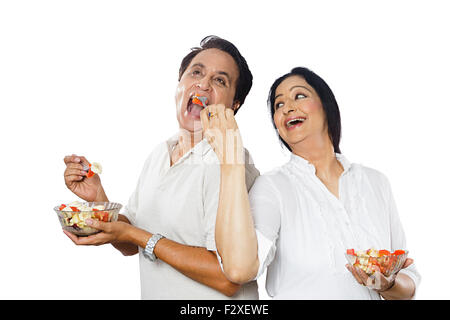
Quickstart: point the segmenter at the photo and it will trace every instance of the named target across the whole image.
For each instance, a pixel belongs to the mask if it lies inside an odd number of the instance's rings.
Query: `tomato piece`
[[[107,222],[108,222],[108,212],[103,212],[102,215],[102,221]]]
[[[202,102],[196,97],[194,97],[192,101],[192,103],[203,106]]]
[[[98,219],[99,221],[108,222],[108,212],[99,211],[97,210],[98,211],[94,213],[94,217]]]
[[[386,255],[388,256],[390,255],[390,251],[386,250],[379,250],[379,255],[382,256]]]
[[[80,210],[76,207],[69,207],[73,210],[72,211],[76,212],[80,212]]]
[[[349,254],[355,256],[356,256],[355,250],[353,249],[347,249],[347,254]]]
[[[86,177],[89,178],[95,175],[95,174],[90,168],[87,173]]]
[[[401,255],[405,253],[405,251],[403,250],[396,250],[394,253],[394,255]]]
[[[59,208],[60,211],[66,207],[65,203],[64,205],[63,203]]]

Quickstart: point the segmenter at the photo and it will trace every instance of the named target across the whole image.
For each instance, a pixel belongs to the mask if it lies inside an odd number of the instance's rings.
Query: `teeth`
[[[290,126],[297,122],[303,122],[306,120],[303,118],[298,118],[296,119],[292,119],[287,122],[287,125]]]

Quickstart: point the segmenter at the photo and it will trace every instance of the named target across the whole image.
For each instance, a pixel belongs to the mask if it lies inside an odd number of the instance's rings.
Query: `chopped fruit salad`
[[[84,169],[86,172],[87,170],[87,178],[89,178],[95,175],[96,174],[101,174],[102,172],[102,167],[99,163],[95,162],[94,161],[91,165],[90,162],[87,167],[85,164]]]
[[[88,227],[86,223],[86,219],[91,219],[106,222],[108,223],[109,213],[105,211],[105,205],[98,205],[90,207],[83,203],[77,201],[67,204],[60,204],[59,209],[63,215],[65,225],[73,227],[75,229],[80,229]]]
[[[372,249],[357,251],[353,249],[347,249],[347,257],[354,267],[357,267],[361,269],[369,275],[373,275],[377,271],[378,271],[387,276],[398,271],[403,264],[406,257],[407,252],[403,250],[396,250],[393,252],[386,250],[378,250]]]

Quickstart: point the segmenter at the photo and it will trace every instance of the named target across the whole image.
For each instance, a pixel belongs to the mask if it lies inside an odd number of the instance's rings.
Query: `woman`
[[[65,232],[77,245],[96,245],[110,243],[125,255],[132,255],[139,252],[142,299],[228,299],[258,299],[256,282],[243,286],[230,282],[223,274],[216,257],[214,235],[219,189],[220,166],[216,155],[203,137],[199,112],[203,108],[192,103],[193,95],[205,96],[211,104],[223,104],[235,114],[243,103],[252,85],[252,75],[245,60],[234,45],[223,39],[211,36],[202,40],[201,47],[193,49],[182,61],[179,74],[179,81],[176,92],[176,105],[179,133],[155,148],[146,161],[135,190],[118,222],[105,223],[90,220],[92,226],[103,231],[90,237],[81,237]],[[74,155],[65,158],[66,165],[65,180],[69,189],[86,201],[109,201],[98,176],[87,179],[81,165],[88,162],[85,158]],[[247,158],[247,182],[250,187],[259,173]]]
[[[216,247],[226,276],[233,282],[244,283],[262,274],[267,266],[266,288],[270,296],[281,299],[396,299],[409,299],[413,297],[420,279],[412,259],[408,259],[396,276],[387,278],[378,273],[375,283],[363,273],[347,264],[344,254],[348,248],[367,249],[372,248],[393,250],[406,248],[405,239],[388,180],[378,171],[349,162],[340,152],[339,145],[341,126],[338,106],[331,90],[321,78],[307,68],[295,68],[289,73],[277,79],[271,88],[268,100],[274,126],[277,130],[280,139],[292,154],[287,164],[257,178],[248,197],[245,191],[244,166],[230,161],[223,161],[219,208],[216,223]],[[205,134],[220,158],[227,159],[226,154],[236,146],[215,144],[217,132],[238,131],[232,112],[221,106],[210,105],[207,110],[218,117],[208,118],[202,110],[202,118]]]

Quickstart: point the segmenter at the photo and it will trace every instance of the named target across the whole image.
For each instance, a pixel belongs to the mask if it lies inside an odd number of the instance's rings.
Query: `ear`
[[[236,100],[233,104],[233,105],[232,109],[234,110],[235,114],[240,107],[240,102]]]

